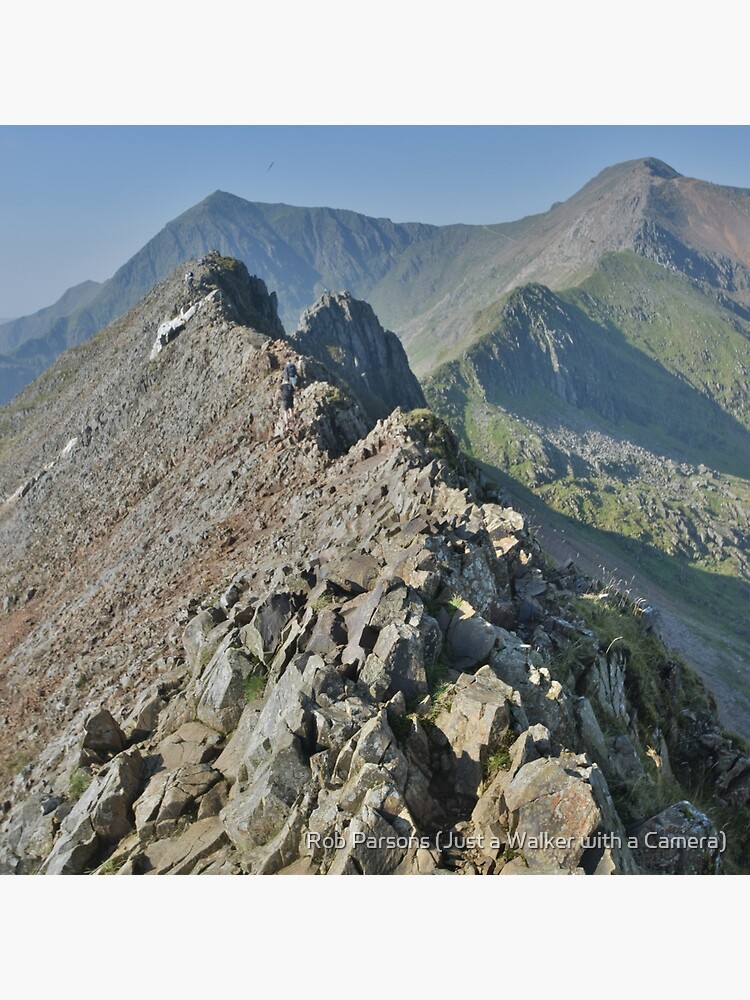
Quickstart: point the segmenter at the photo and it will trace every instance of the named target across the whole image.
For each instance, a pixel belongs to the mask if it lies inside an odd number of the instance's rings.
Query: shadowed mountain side
[[[281,319],[288,330],[296,327],[301,313],[327,288],[348,288],[363,296],[381,279],[403,250],[414,242],[429,241],[440,229],[422,224],[395,224],[387,219],[372,219],[351,211],[253,203],[219,190],[172,221],[101,286],[90,282],[69,291],[53,306],[0,328],[0,343],[9,349],[30,339],[54,337],[52,345],[38,345],[33,352],[40,359],[57,356],[61,350],[81,342],[131,308],[150,288],[176,267],[216,249],[223,255],[241,260],[271,288],[284,289]],[[8,359],[6,368],[7,378],[0,386],[0,402],[6,401],[39,370]]]
[[[96,297],[100,292],[102,287],[100,283],[87,281],[66,291],[56,303],[30,316],[0,322],[0,352],[12,352],[20,345],[29,340],[48,336],[55,333],[62,340],[66,327],[75,323],[77,317]]]
[[[348,387],[370,419],[377,420],[386,417],[398,406],[409,410],[427,406],[421,388],[410,368],[405,351],[395,334],[383,329],[369,304],[354,299],[347,293],[327,293],[303,315],[299,327],[291,338],[304,354],[311,355],[323,364]]]
[[[520,416],[580,434],[583,419],[589,423],[603,422],[609,434],[671,455],[674,459],[709,464],[718,470],[737,476],[750,476],[750,431],[726,410],[628,341],[624,333],[608,318],[603,326],[593,322],[583,310],[542,286],[526,286],[513,292],[502,305],[495,331],[474,344],[463,357],[440,368],[425,382],[427,395],[440,414],[458,416],[464,405],[463,399],[475,396],[492,405],[506,407]]]
[[[5,333],[8,345],[53,334],[69,346],[92,334],[129,308],[155,283],[181,262],[216,249],[238,258],[282,295],[281,317],[287,329],[294,329],[302,312],[327,289],[345,289],[371,302],[385,325],[396,331],[406,347],[414,370],[423,374],[472,341],[474,315],[520,284],[538,281],[556,289],[576,286],[595,270],[603,255],[629,249],[669,270],[680,271],[717,294],[726,310],[745,317],[750,307],[750,263],[745,249],[750,243],[750,196],[746,191],[690,180],[655,159],[642,159],[609,167],[572,197],[539,215],[503,224],[433,226],[369,218],[351,211],[255,203],[218,191],[171,222],[103,285],[74,289],[50,309],[0,328],[0,344]],[[0,385],[0,401],[7,399],[28,374],[21,365]],[[46,357],[49,351],[38,348],[37,357]]]

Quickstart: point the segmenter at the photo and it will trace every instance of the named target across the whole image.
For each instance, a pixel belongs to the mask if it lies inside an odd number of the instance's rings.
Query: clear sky
[[[219,188],[252,201],[344,208],[397,221],[490,223],[513,220],[548,209],[553,202],[567,199],[603,168],[635,157],[656,156],[684,174],[716,183],[750,188],[750,127],[740,126],[198,126],[17,126],[0,126],[0,317],[22,316],[54,302],[66,289],[86,279],[105,280],[169,221]]]

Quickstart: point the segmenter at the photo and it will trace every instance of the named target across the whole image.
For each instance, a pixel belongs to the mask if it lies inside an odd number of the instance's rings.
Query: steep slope
[[[594,273],[577,288],[556,294],[539,285],[518,288],[477,320],[478,339],[463,356],[437,370],[425,386],[428,399],[437,411],[453,421],[474,454],[530,488],[542,502],[538,515],[548,524],[551,508],[564,516],[557,529],[567,532],[573,555],[585,548],[596,553],[594,565],[619,566],[622,577],[636,576],[640,593],[661,604],[676,601],[680,615],[719,651],[717,683],[726,720],[744,732],[750,731],[750,680],[741,666],[750,650],[750,636],[740,609],[750,596],[747,540],[750,535],[750,352],[750,324],[735,310],[726,310],[722,293],[628,252],[605,257]],[[579,533],[576,526],[582,522],[596,530]],[[695,658],[698,667],[705,658],[702,650]]]
[[[535,281],[556,290],[576,286],[593,272],[605,255],[630,250],[718,291],[723,306],[746,317],[750,302],[747,257],[750,244],[750,192],[683,177],[661,161],[649,158],[608,167],[570,199],[553,207],[549,212],[526,221],[524,229],[476,263],[457,286],[445,290],[443,298],[398,329],[419,375],[464,351],[478,334],[473,318],[476,310],[485,309],[514,287]]]
[[[171,222],[101,286],[87,282],[85,301],[76,289],[69,292],[54,306],[0,328],[0,350],[12,351],[25,344],[23,357],[2,356],[0,401],[6,401],[65,348],[78,344],[131,307],[155,284],[187,259],[201,257],[214,249],[241,260],[272,287],[283,288],[285,303],[282,319],[290,329],[295,328],[300,314],[328,287],[352,289],[357,294],[367,294],[407,246],[431,239],[437,228],[416,224],[395,225],[389,220],[371,219],[353,212],[251,203],[233,195],[218,191]]]
[[[129,314],[57,364],[3,415],[6,430],[1,460],[4,606],[0,618],[2,757],[8,777],[0,836],[0,868],[4,873],[173,872],[431,873],[438,871],[497,873],[717,872],[726,846],[743,868],[750,758],[719,729],[709,693],[650,635],[638,607],[598,591],[572,568],[550,570],[525,521],[462,455],[450,430],[426,410],[395,412],[372,427],[341,379],[307,355],[293,434],[278,433],[279,372],[299,347],[282,335],[272,295],[236,261],[214,257],[198,265],[190,289],[175,272]],[[684,800],[701,788],[699,804]]]
[[[28,340],[36,339],[59,332],[62,325],[73,325],[75,315],[90,303],[97,295],[101,288],[99,282],[87,281],[68,290],[54,305],[31,316],[10,320],[3,320],[0,329],[0,353],[11,352]]]

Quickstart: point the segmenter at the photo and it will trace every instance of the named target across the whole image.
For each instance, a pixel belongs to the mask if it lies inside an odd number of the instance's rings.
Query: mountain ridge
[[[280,327],[274,295],[238,261],[212,255],[190,263],[191,285],[180,266],[116,323],[62,358],[21,396],[22,407],[0,410],[6,446],[0,453],[0,529],[8,559],[2,568],[0,754],[7,778],[0,824],[0,871],[6,874],[275,874],[637,874],[645,872],[709,874],[748,867],[742,832],[750,796],[750,756],[719,727],[709,692],[651,633],[641,607],[600,589],[570,566],[550,568],[525,519],[463,453],[449,428],[425,408],[368,419],[342,376],[307,354],[290,430],[280,420],[278,386],[287,361],[296,359],[315,330],[304,324],[294,340]],[[366,310],[326,295],[318,311],[328,310],[343,352],[366,330],[383,352],[391,338]],[[393,369],[392,386],[408,384],[406,373]],[[674,853],[671,837],[697,843]],[[650,846],[658,831],[671,833],[664,846]],[[732,851],[725,860],[720,822]]]
[[[747,576],[744,535],[747,512],[746,433],[750,401],[750,311],[745,249],[750,243],[747,192],[684,177],[658,160],[644,158],[607,168],[571,197],[546,213],[492,226],[429,227],[368,219],[355,213],[255,204],[217,192],[164,228],[165,252],[170,262],[184,264],[188,241],[202,225],[201,254],[209,237],[211,206],[220,208],[222,241],[245,239],[249,254],[267,262],[283,302],[303,303],[340,281],[365,286],[377,315],[402,338],[414,369],[427,385],[451,360],[472,367],[465,359],[506,321],[507,310],[525,296],[530,325],[540,332],[515,351],[514,393],[508,393],[508,358],[495,371],[491,413],[486,397],[492,378],[468,379],[464,401],[453,399],[448,413],[435,395],[432,405],[468,433],[462,443],[501,473],[538,490],[537,500],[586,520],[597,531],[603,565],[625,556],[660,581],[660,592],[680,592],[688,620],[705,616],[707,605],[720,624],[719,642],[740,643],[722,655],[727,678],[747,656],[735,598]],[[139,281],[148,286],[159,266],[158,240],[125,266],[119,289],[109,288],[111,302],[135,295]],[[73,327],[41,358],[29,341],[26,370],[49,361]],[[240,234],[239,211],[253,222],[248,236]],[[86,320],[94,326],[105,318],[103,303]],[[550,289],[532,303],[529,288]],[[632,390],[622,384],[625,372],[634,377]],[[525,367],[539,375],[538,381],[525,380]],[[12,404],[24,411],[23,393]],[[617,527],[622,537],[617,546],[611,536]]]
[[[574,195],[547,212],[509,223],[439,226],[371,218],[349,210],[316,209],[269,203],[254,203],[219,190],[174,219],[102,285],[82,316],[72,317],[64,304],[51,307],[57,320],[68,318],[63,341],[69,347],[120,315],[180,261],[216,249],[242,259],[272,287],[285,287],[287,302],[281,318],[290,329],[324,289],[346,290],[371,302],[379,316],[401,336],[419,371],[426,366],[424,340],[460,340],[465,330],[466,313],[490,303],[502,290],[533,279],[556,287],[581,277],[599,253],[629,246],[636,240],[635,213],[644,211],[644,187],[679,184],[705,216],[707,196],[726,201],[736,190],[689,179],[648,157],[606,169]],[[743,229],[693,255],[693,268],[727,287],[730,298],[746,299],[746,261],[740,260],[741,269],[729,267],[727,253],[742,242]],[[46,318],[37,314],[13,322],[12,334],[15,344],[40,337]],[[599,200],[614,188],[621,188],[604,227],[591,213]],[[657,204],[657,221],[668,221],[676,216],[663,197]],[[642,251],[655,254],[653,232],[639,236]],[[685,234],[678,226],[677,243],[670,255],[687,255],[678,237]],[[578,233],[569,217],[583,211]],[[0,343],[12,333],[0,327]]]

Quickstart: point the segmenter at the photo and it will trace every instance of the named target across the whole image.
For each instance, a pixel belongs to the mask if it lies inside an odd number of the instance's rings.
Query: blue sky
[[[750,126],[375,126],[0,126],[0,318],[27,314],[54,302],[68,287],[86,279],[105,280],[169,221],[218,188],[255,201],[342,208],[398,221],[494,223],[548,210],[553,202],[567,199],[600,170],[615,163],[643,156],[658,156],[681,173],[720,184],[750,188]]]

